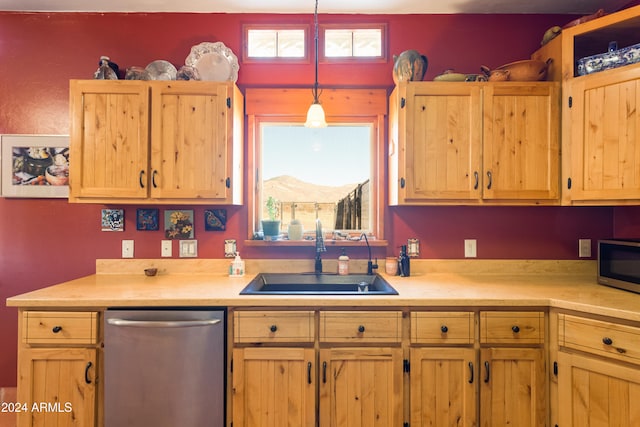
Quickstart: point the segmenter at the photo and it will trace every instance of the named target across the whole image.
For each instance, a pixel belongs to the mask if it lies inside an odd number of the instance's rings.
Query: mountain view
[[[263,181],[263,190],[265,199],[272,195],[277,200],[281,202],[301,202],[336,203],[357,187],[358,183],[344,185],[339,187],[319,185],[305,182],[291,176],[286,175],[282,175]]]

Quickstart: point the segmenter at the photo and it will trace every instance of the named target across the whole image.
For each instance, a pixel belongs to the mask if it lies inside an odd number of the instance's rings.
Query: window
[[[294,61],[308,61],[307,43],[308,33],[308,25],[291,25],[275,26],[271,25],[267,26],[255,24],[253,25],[245,25],[243,28],[244,38],[243,61],[247,62],[256,61],[277,61],[281,60]]]
[[[351,59],[361,59],[386,60],[385,40],[386,26],[382,24],[361,25],[356,27],[346,26],[343,24],[327,24],[321,26],[322,52],[323,60],[328,61]]]
[[[293,218],[301,221],[307,237],[315,234],[315,219],[320,219],[325,232],[338,231],[344,236],[358,237],[363,231],[379,240],[383,239],[383,205],[384,197],[383,176],[385,129],[384,122],[387,98],[386,89],[325,89],[320,97],[330,126],[323,129],[310,129],[303,126],[307,110],[313,99],[309,89],[282,89],[248,88],[245,94],[245,103],[248,127],[248,175],[249,239],[260,238],[261,220],[267,218],[266,203],[270,196],[276,200],[281,237],[286,240],[288,225]]]

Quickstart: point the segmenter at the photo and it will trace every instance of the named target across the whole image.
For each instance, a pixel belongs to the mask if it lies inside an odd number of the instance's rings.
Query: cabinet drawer
[[[57,312],[35,311],[25,311],[22,316],[22,342],[28,344],[81,344],[92,345],[97,343],[97,326],[98,312]]]
[[[640,364],[640,327],[629,326],[611,322],[591,319],[570,315],[558,314],[558,333],[560,346],[605,356],[633,363]]]
[[[541,344],[544,342],[545,330],[544,312],[490,312],[480,312],[480,342],[483,344],[503,344],[501,343],[516,344],[520,343],[527,344]]]
[[[239,343],[272,342],[313,342],[315,337],[314,332],[314,311],[236,311],[234,314],[234,342]]]
[[[472,344],[475,336],[474,317],[472,312],[411,312],[411,343],[422,344]]]
[[[400,342],[402,338],[402,312],[398,311],[322,311],[320,314],[320,323],[319,338],[321,342],[339,342],[360,343],[365,342],[388,343],[393,343]]]

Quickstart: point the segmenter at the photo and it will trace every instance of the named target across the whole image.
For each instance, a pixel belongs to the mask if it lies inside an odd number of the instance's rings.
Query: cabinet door
[[[155,198],[168,199],[216,199],[225,200],[227,196],[227,178],[230,178],[230,168],[231,154],[228,149],[228,143],[233,139],[229,125],[232,115],[226,99],[230,97],[228,84],[206,83],[194,85],[190,82],[155,82],[151,84],[152,96],[152,111],[151,196]]]
[[[400,162],[406,166],[400,182],[401,191],[404,183],[404,198],[406,203],[434,200],[459,200],[478,199],[480,194],[481,168],[480,161],[482,141],[481,90],[477,84],[428,83],[428,84],[407,86],[405,146],[400,146]]]
[[[320,350],[320,427],[377,427],[388,427],[401,426],[403,421],[403,365],[401,348],[333,348]]]
[[[411,420],[411,426],[424,427],[446,427],[451,426],[468,427],[477,425],[477,390],[476,353],[473,348],[411,348],[411,400],[410,404]]]
[[[233,378],[232,383],[233,425],[237,427],[270,426],[290,426],[315,427],[315,397],[316,383],[315,350],[306,348],[250,348],[237,348],[233,350]]]
[[[559,200],[560,160],[559,152],[560,118],[559,83],[524,83],[522,84],[502,84],[488,85],[484,88],[483,101],[483,121],[484,127],[483,150],[484,185],[482,198],[488,200]]]
[[[96,368],[97,350],[80,348],[26,348],[20,350],[18,388],[18,401],[27,405],[26,412],[18,412],[18,426],[23,427],[56,425],[65,426],[92,427],[96,424]]]
[[[559,398],[559,425],[577,427],[607,426],[630,427],[640,425],[640,408],[637,404],[640,400],[640,370],[610,362],[577,355],[560,352],[558,356],[559,366],[558,376]]]
[[[70,129],[70,202],[80,199],[103,198],[143,199],[147,197],[149,179],[148,172],[149,92],[147,82],[133,81],[115,81],[71,80],[70,85],[71,120]]]
[[[480,418],[482,427],[502,427],[510,425],[521,427],[538,427],[547,425],[546,400],[546,385],[544,355],[543,349],[523,348],[489,348],[481,350],[482,375],[481,382]]]
[[[570,80],[566,85],[568,94],[565,98],[565,134],[563,139],[571,144],[563,150],[569,154],[568,174],[563,181],[568,191],[564,202],[579,201],[640,200],[640,112],[640,66],[636,65],[602,72]],[[571,107],[567,106],[571,98]]]

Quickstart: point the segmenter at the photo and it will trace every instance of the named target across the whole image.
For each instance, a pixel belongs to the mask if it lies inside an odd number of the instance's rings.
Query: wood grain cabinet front
[[[314,311],[236,311],[234,314],[234,342],[239,343],[306,343],[313,342],[315,338]]]
[[[398,311],[321,311],[319,337],[320,342],[360,344],[365,343],[400,343],[402,339],[402,312]]]
[[[97,332],[98,312],[59,312],[37,311],[28,311],[23,314],[22,321],[22,342],[26,344],[53,344],[57,345],[70,344],[81,344],[92,345],[96,344],[98,339]]]
[[[475,325],[473,312],[425,312],[413,311],[411,314],[411,344],[443,344],[447,345],[458,344],[472,345],[475,340]]]

